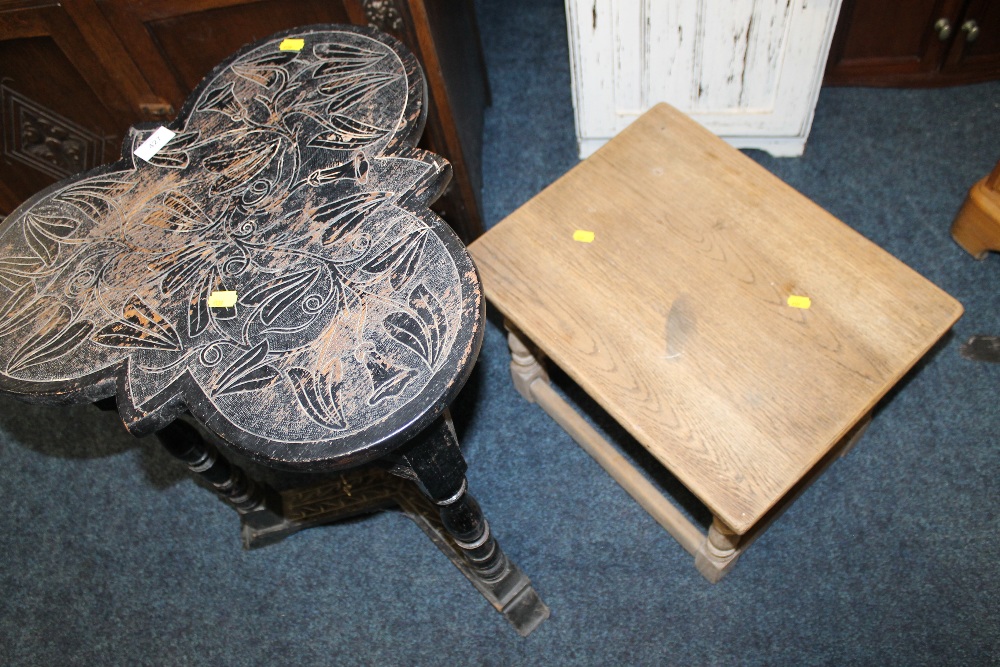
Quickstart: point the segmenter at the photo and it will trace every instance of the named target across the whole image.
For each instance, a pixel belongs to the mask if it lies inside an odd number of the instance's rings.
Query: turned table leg
[[[705,540],[695,555],[695,564],[700,573],[712,583],[717,583],[735,563],[739,556],[738,548],[740,544],[741,537],[717,518],[714,517]]]
[[[250,479],[242,469],[236,466],[220,455],[216,448],[204,440],[199,432],[192,425],[180,420],[175,420],[156,433],[157,438],[170,454],[187,464],[189,469],[211,484],[218,496],[244,517],[252,514],[259,521],[261,517],[268,517],[266,522],[281,523],[280,496],[265,485]]]
[[[442,522],[454,545],[467,564],[466,574],[483,595],[508,618],[520,634],[526,636],[549,615],[549,610],[530,585],[530,580],[507,557],[499,545],[477,502],[468,491],[466,475],[467,465],[461,453],[450,415],[446,412],[443,416],[391,457],[393,474],[415,481],[425,496],[437,506]]]
[[[537,402],[531,391],[531,385],[538,379],[548,384],[549,379],[539,354],[533,351],[532,347],[520,333],[509,321],[505,321],[505,327],[508,333],[508,343],[511,353],[510,370],[514,386],[524,399],[532,403]]]

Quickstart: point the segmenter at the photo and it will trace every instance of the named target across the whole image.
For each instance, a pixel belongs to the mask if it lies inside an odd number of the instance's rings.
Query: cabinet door
[[[75,25],[69,11],[80,7],[68,2],[27,2],[5,3],[0,12],[0,98],[3,132],[3,153],[0,165],[0,213],[7,214],[30,195],[60,179],[119,157],[123,135],[129,125],[141,119],[135,105],[137,93],[123,88],[119,81],[129,77],[121,71],[109,69],[106,54],[97,54]]]
[[[1000,76],[1000,3],[995,0],[971,0],[956,25],[953,45],[942,68],[942,75],[958,82],[969,82],[983,80]]]
[[[773,0],[566,0],[577,126],[581,156],[587,156],[653,104],[662,101],[672,104],[736,146],[762,148],[778,155],[801,155],[810,126],[820,81],[840,4],[839,0],[800,2]]]
[[[978,82],[1000,77],[1000,4],[994,0],[845,0],[828,65],[825,83],[832,85],[909,86],[939,86]]]
[[[827,67],[826,84],[881,85],[888,81],[903,82],[919,82],[927,79],[935,74],[954,35],[962,0],[845,0]]]

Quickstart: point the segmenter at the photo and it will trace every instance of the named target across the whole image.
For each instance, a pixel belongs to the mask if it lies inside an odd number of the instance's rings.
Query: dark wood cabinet
[[[118,158],[122,139],[129,126],[140,121],[171,120],[189,93],[214,66],[245,44],[287,28],[318,23],[346,23],[373,25],[401,39],[417,56],[426,71],[430,104],[422,146],[447,158],[453,165],[453,181],[435,207],[467,243],[481,233],[481,152],[483,112],[490,99],[471,0],[101,0],[0,0],[0,93],[3,123],[3,159],[0,165],[0,214],[7,214],[30,195],[60,178]]]
[[[1000,4],[994,0],[844,0],[827,67],[825,83],[832,85],[909,86],[937,86],[970,83],[1000,78]]]

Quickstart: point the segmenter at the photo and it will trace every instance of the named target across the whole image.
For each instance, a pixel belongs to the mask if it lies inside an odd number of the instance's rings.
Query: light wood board
[[[963,309],[957,301],[675,109],[661,103],[470,246],[489,300],[736,533],[744,534],[822,458],[959,318]],[[809,309],[789,307],[788,296],[809,297]],[[573,241],[574,230],[594,231],[593,243]]]

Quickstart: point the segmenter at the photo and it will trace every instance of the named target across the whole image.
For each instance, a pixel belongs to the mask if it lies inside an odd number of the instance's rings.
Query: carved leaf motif
[[[114,322],[101,328],[94,336],[93,341],[103,346],[178,351],[182,349],[181,341],[174,328],[164,317],[154,310],[139,297],[133,294],[123,308],[121,321]]]
[[[333,69],[324,70],[323,75],[317,70],[316,77],[333,75],[337,67],[352,66],[361,63],[367,66],[381,60],[386,54],[359,46],[347,44],[327,43],[320,43],[313,46],[313,54],[321,60],[330,60],[335,62],[325,63],[320,67],[328,66]],[[345,72],[335,72],[340,75]]]
[[[387,316],[383,322],[383,326],[391,337],[418,354],[431,369],[440,355],[447,327],[446,317],[439,300],[421,283],[410,293],[409,304],[418,317],[404,311],[398,311]]]
[[[36,365],[55,360],[73,351],[88,337],[94,326],[90,321],[83,320],[72,323],[72,312],[68,306],[60,304],[52,304],[42,315],[44,322],[37,332],[27,339],[11,358],[8,367],[8,372],[15,373]]]
[[[430,367],[432,352],[427,333],[418,320],[407,312],[399,311],[388,315],[383,322],[383,326],[391,337],[416,353]]]
[[[368,214],[380,207],[393,194],[386,192],[361,192],[323,205],[317,210],[312,219],[315,223],[327,226],[322,236],[322,245],[330,245],[353,233],[363,222]]]
[[[190,159],[187,151],[196,145],[200,137],[200,131],[192,131],[179,133],[147,160],[149,164],[160,167],[179,169],[188,167]]]
[[[252,289],[239,299],[245,304],[257,308],[262,322],[266,325],[271,325],[283,311],[298,300],[315,282],[319,274],[319,268],[312,268],[276,278]]]
[[[335,77],[345,77],[357,74],[362,70],[379,61],[383,56],[372,52],[368,52],[372,55],[346,57],[330,62],[324,63],[317,67],[313,75],[317,79]]]
[[[143,208],[136,217],[143,225],[160,228],[171,231],[188,233],[200,230],[207,226],[210,222],[197,204],[189,197],[181,192],[169,191],[155,198],[147,204]]]
[[[298,51],[279,51],[236,63],[232,66],[232,70],[239,75],[266,88],[271,87],[277,80],[285,81],[288,75],[282,67],[298,57]]]
[[[288,370],[289,377],[294,387],[296,397],[302,407],[311,418],[320,424],[333,429],[340,430],[346,428],[347,424],[336,399],[336,391],[333,385],[325,376],[309,373],[306,369],[294,367]]]
[[[423,325],[427,333],[428,347],[430,354],[428,359],[429,365],[433,366],[438,359],[447,334],[447,318],[443,307],[439,300],[421,283],[412,290],[409,297],[409,304]]]
[[[316,170],[310,173],[306,180],[309,185],[316,187],[335,180],[344,179],[353,179],[362,183],[366,182],[370,164],[369,160],[359,151],[354,153],[354,157],[341,164]]]
[[[218,396],[261,389],[268,387],[279,377],[279,372],[267,363],[269,356],[269,343],[265,339],[247,351],[223,373],[217,381],[213,396]]]
[[[366,364],[373,381],[373,392],[368,401],[369,405],[373,405],[386,399],[399,395],[413,379],[417,374],[416,370],[391,364],[387,359],[376,351],[370,351]]]
[[[133,189],[135,185],[134,181],[121,180],[109,177],[96,177],[71,186],[57,194],[54,200],[71,203],[82,211],[93,220],[99,220],[115,208],[115,201],[124,194]]]
[[[44,299],[33,300],[35,293],[33,284],[28,282],[15,291],[0,309],[0,336],[9,334],[35,321],[37,317],[47,306]]]
[[[309,140],[307,145],[311,147],[330,149],[350,149],[359,148],[387,134],[390,131],[338,114],[332,114],[326,120],[328,130],[316,135]]]
[[[380,274],[391,271],[390,282],[394,289],[399,289],[412,277],[414,270],[420,259],[426,240],[425,230],[421,230],[400,239],[362,267],[364,271],[374,274]]]
[[[75,220],[59,216],[47,216],[29,212],[25,216],[23,230],[27,243],[46,265],[51,265],[58,255],[60,240],[65,238],[77,229],[78,224]]]
[[[390,83],[399,80],[399,76],[394,73],[373,73],[366,75],[361,75],[336,79],[324,83],[319,86],[319,92],[330,100],[327,109],[330,113],[342,113],[365,98],[376,93]]]
[[[234,85],[231,81],[229,84],[209,91],[202,99],[201,103],[197,106],[196,111],[214,111],[227,116],[234,120],[238,120],[244,116],[245,112],[241,103],[237,98],[234,91]]]
[[[153,271],[162,274],[161,290],[166,297],[198,275],[201,275],[214,268],[215,255],[211,247],[207,244],[201,243],[165,255],[150,263],[149,268]]]
[[[235,319],[238,315],[238,305],[228,308],[210,308],[208,304],[211,293],[216,290],[225,290],[217,270],[212,269],[202,280],[192,293],[189,304],[188,317],[188,328],[190,337],[195,338],[205,331],[214,320],[224,320]]]
[[[205,159],[203,163],[206,169],[219,174],[219,178],[212,184],[210,192],[214,195],[224,193],[248,182],[265,169],[278,152],[280,141],[279,137],[265,138],[259,134],[245,135],[250,138],[231,149],[223,151]]]
[[[12,290],[16,290],[27,283],[38,274],[44,263],[41,257],[12,257],[10,258],[0,259],[0,284]]]
[[[211,309],[208,305],[209,297],[214,288],[215,282],[215,276],[213,271],[203,280],[199,289],[194,290],[189,304],[188,315],[188,329],[190,338],[195,338],[205,331],[211,323]]]

